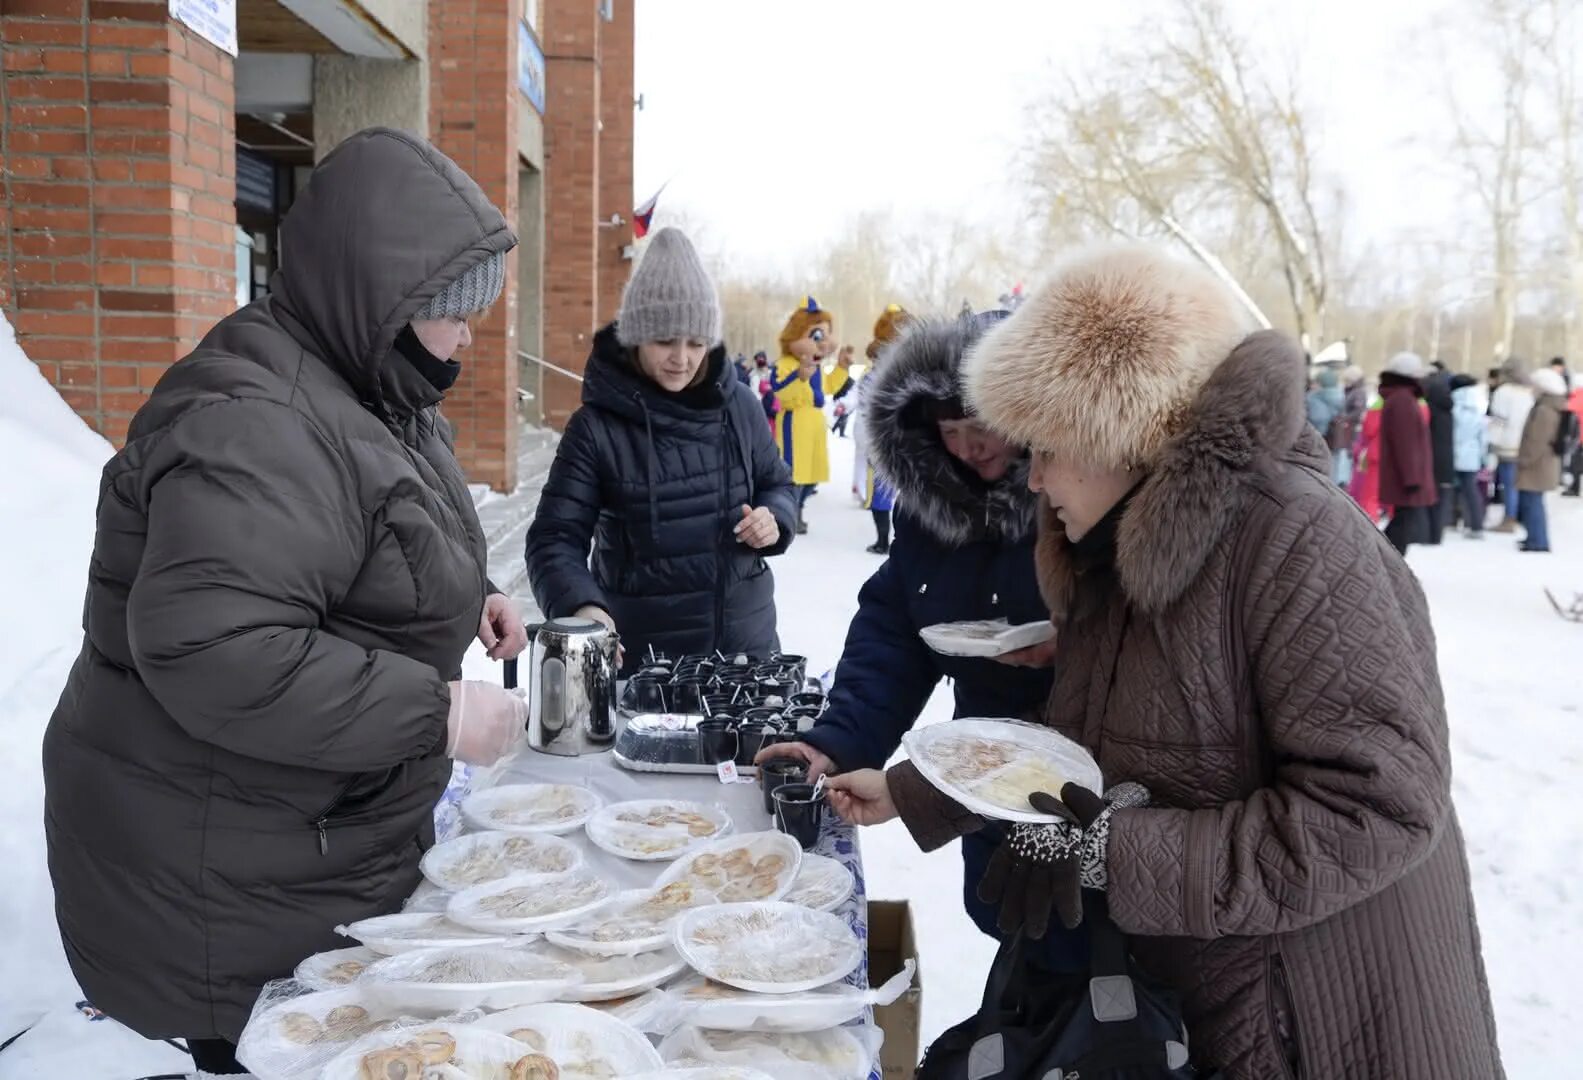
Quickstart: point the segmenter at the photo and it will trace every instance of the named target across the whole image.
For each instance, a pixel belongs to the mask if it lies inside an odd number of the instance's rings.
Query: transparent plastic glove
[[[450,682],[451,706],[448,718],[447,756],[471,765],[488,766],[498,761],[525,739],[528,716],[526,703],[517,695],[491,683],[473,680]]]

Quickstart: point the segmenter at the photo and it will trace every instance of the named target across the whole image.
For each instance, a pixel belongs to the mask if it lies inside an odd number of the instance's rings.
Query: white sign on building
[[[234,57],[238,55],[237,18],[237,0],[170,0],[168,5],[170,16],[216,46]]]

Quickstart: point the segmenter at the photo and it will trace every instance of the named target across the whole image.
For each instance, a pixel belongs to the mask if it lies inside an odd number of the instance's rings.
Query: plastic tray
[[[368,966],[382,958],[382,954],[366,946],[356,946],[314,954],[304,959],[295,969],[294,979],[308,989],[315,991],[328,991],[342,988],[356,981]]]
[[[683,881],[707,895],[691,906],[712,902],[728,903],[778,900],[791,888],[800,869],[804,855],[796,839],[776,831],[762,831],[718,839],[680,858],[656,880],[659,888]]]
[[[612,855],[638,861],[672,860],[729,832],[732,827],[731,817],[722,806],[672,799],[644,799],[612,804],[600,809],[587,823],[588,838],[595,846]]]
[[[524,1045],[508,1037],[473,1024],[436,1023],[384,1032],[364,1039],[331,1061],[320,1074],[320,1080],[366,1080],[368,1074],[362,1065],[366,1056],[412,1044],[425,1037],[442,1036],[454,1043],[454,1052],[447,1062],[447,1071],[431,1073],[427,1068],[418,1077],[443,1076],[450,1080],[494,1080],[505,1075],[513,1064],[533,1052]]]
[[[561,1080],[604,1080],[609,1077],[626,1077],[663,1066],[658,1052],[640,1031],[608,1015],[582,1005],[558,1003],[521,1007],[490,1015],[477,1022],[479,1028],[506,1035],[552,1058],[559,1068]]]
[[[992,658],[1052,640],[1056,635],[1055,627],[1049,620],[1011,626],[1007,620],[978,620],[936,624],[919,630],[920,636],[933,651],[946,656]]]
[[[487,831],[464,835],[431,848],[421,859],[420,868],[426,879],[439,888],[453,892],[494,881],[518,873],[571,873],[584,864],[583,852],[575,843],[550,834],[521,834],[496,831]]]
[[[785,902],[822,911],[834,911],[851,896],[855,888],[855,880],[850,870],[837,860],[820,855],[803,854],[801,865],[789,890],[779,898]]]
[[[736,1065],[761,1068],[780,1080],[867,1080],[883,1036],[877,1027],[840,1027],[812,1033],[722,1032],[688,1027],[678,1030],[662,1042],[659,1050],[667,1062]]]
[[[858,968],[863,958],[863,947],[846,922],[835,915],[783,903],[722,904],[688,912],[678,922],[673,935],[677,952],[700,973],[717,982],[758,993],[777,994],[799,993],[837,982]]]
[[[582,982],[582,973],[575,968],[528,949],[478,950],[437,949],[412,952],[390,957],[370,967],[357,985],[370,1001],[386,1008],[457,1012],[474,1008],[499,1009],[560,999]]]
[[[536,933],[547,929],[574,925],[607,904],[612,894],[611,885],[585,868],[572,874],[554,875],[518,874],[456,893],[447,908],[447,917],[460,925],[487,932],[510,934]],[[503,904],[508,896],[519,903],[512,911],[494,910],[491,905]]]
[[[456,924],[444,915],[438,913],[417,912],[375,917],[336,928],[336,932],[359,941],[377,953],[388,956],[419,949],[434,948],[498,947],[525,943],[528,939],[501,932],[486,932]]]
[[[393,1027],[406,1011],[372,1000],[360,985],[322,992],[303,993],[301,985],[288,979],[265,985],[238,1042],[238,1057],[259,1080],[295,1080],[307,1076],[317,1076],[324,1065],[371,1033],[376,1026]]]
[[[495,787],[475,792],[464,799],[460,807],[463,818],[472,829],[480,831],[563,834],[582,828],[604,802],[598,795],[587,789],[570,785],[546,784],[517,784]]]
[[[1033,810],[1026,797],[1038,790],[1057,796],[1065,782],[1072,782],[1098,793],[1103,791],[1102,771],[1084,747],[1047,727],[1011,720],[969,718],[954,720],[914,730],[903,736],[903,745],[916,768],[933,785],[973,812],[992,819],[1028,823],[1053,823],[1060,819]]]

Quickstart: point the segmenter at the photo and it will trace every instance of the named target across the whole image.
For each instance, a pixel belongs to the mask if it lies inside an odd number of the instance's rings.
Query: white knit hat
[[[1393,356],[1384,370],[1386,374],[1416,380],[1422,380],[1428,376],[1429,370],[1424,360],[1418,354],[1403,351]]]
[[[722,338],[722,313],[717,291],[691,242],[680,230],[668,227],[657,232],[626,287],[617,319],[616,337],[622,345],[633,346],[646,342],[696,338],[715,346]]]

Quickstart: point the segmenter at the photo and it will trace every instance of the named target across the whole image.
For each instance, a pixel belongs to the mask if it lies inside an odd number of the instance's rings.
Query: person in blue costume
[[[1028,487],[1029,455],[986,430],[965,407],[959,381],[961,360],[986,327],[1006,315],[996,312],[967,317],[908,320],[863,388],[863,424],[871,463],[896,492],[895,533],[887,559],[862,587],[824,715],[801,741],[767,748],[759,758],[792,757],[806,762],[810,776],[882,766],[896,751],[942,678],[952,680],[955,717],[1031,718],[1042,709],[1053,681],[1054,642],[995,659],[951,657],[934,653],[919,636],[922,627],[965,620],[1006,619],[1014,625],[1049,620],[1034,574],[1037,500]],[[964,904],[977,927],[997,938],[995,908],[977,899],[978,884],[1002,835],[997,826],[963,838]],[[1040,947],[1039,963],[1054,970],[1071,970],[1086,959],[1086,939],[1081,932],[1052,933]]]

